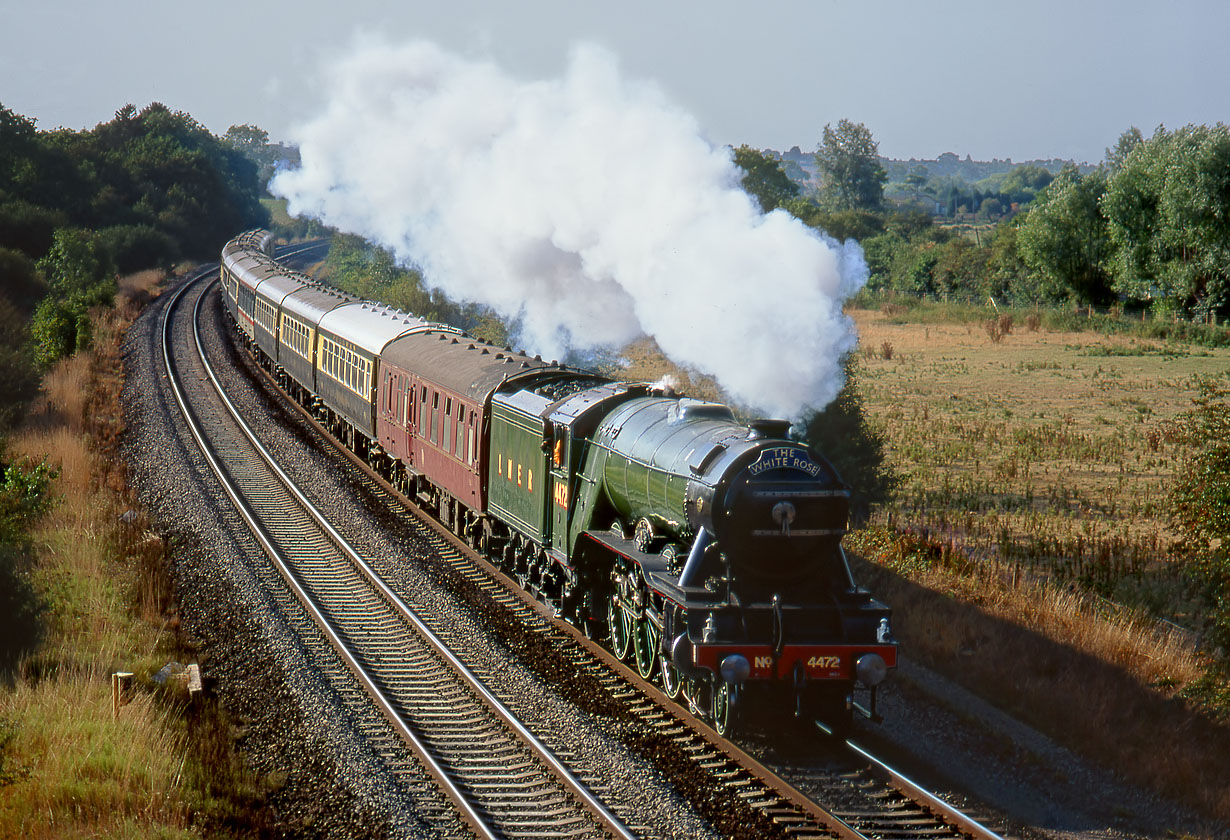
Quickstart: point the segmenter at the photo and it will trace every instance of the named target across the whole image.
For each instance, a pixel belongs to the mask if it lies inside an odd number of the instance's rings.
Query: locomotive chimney
[[[764,418],[759,418],[748,422],[749,433],[747,439],[754,440],[769,438],[787,438],[788,432],[791,425],[790,421]]]

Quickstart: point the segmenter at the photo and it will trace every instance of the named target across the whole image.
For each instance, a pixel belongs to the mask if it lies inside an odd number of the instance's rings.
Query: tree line
[[[34,395],[42,369],[89,343],[89,309],[112,302],[118,275],[149,268],[167,269],[180,260],[212,257],[235,231],[268,223],[268,213],[260,203],[261,187],[257,165],[243,151],[236,139],[217,138],[188,115],[155,102],[141,110],[126,104],[112,119],[89,130],[37,131],[34,121],[0,105],[0,395],[0,432],[18,416],[24,403]]]
[[[1006,204],[1021,211],[1001,222],[968,231],[938,223],[930,213],[885,204],[884,187],[887,177],[878,154],[878,145],[865,126],[842,119],[836,128],[826,125],[815,159],[821,187],[807,196],[774,157],[745,146],[735,150],[735,162],[744,170],[743,185],[766,212],[780,208],[837,239],[855,238],[862,244],[870,273],[868,288],[927,296],[988,297],[1015,303],[1103,305],[1115,303],[1164,315],[1201,320],[1230,315],[1230,130],[1224,125],[1188,126],[1172,131],[1159,127],[1149,139],[1134,127],[1123,133],[1102,164],[1085,170],[1068,164],[1056,176],[1040,166],[1017,166],[985,191],[926,178],[922,171],[906,175],[906,184],[937,202],[945,188],[951,206],[971,211],[991,206],[984,220],[1003,213]]]

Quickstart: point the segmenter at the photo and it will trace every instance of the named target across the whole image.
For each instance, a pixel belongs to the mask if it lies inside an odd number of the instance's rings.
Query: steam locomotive
[[[609,644],[614,653],[727,734],[747,710],[790,711],[838,730],[849,727],[855,709],[875,719],[876,688],[897,663],[889,610],[855,585],[840,542],[848,520],[849,489],[822,456],[787,437],[788,423],[768,419],[741,425],[726,406],[678,396],[668,389],[622,382],[484,342],[460,330],[341,293],[273,260],[271,233],[251,230],[223,248],[220,276],[225,309],[242,343],[291,396],[390,483],[584,632]]]

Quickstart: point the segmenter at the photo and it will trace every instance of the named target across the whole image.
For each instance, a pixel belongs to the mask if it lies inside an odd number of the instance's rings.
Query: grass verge
[[[1182,802],[1213,819],[1230,821],[1230,791],[1224,783],[1230,772],[1230,728],[1183,698],[1184,691],[1205,681],[1209,664],[1193,652],[1183,637],[1158,630],[1154,622],[1132,614],[1100,612],[1079,594],[1044,583],[1003,580],[948,545],[875,527],[850,534],[846,543],[855,554],[855,578],[894,607],[895,629],[913,659],[941,673],[1069,747],[1113,769],[1140,786]]]
[[[45,460],[59,470],[54,507],[36,525],[32,535],[38,554],[32,580],[48,607],[46,639],[0,690],[0,837],[42,838],[260,836],[270,833],[258,787],[232,751],[227,717],[212,699],[190,704],[180,681],[152,679],[168,661],[189,662],[195,657],[179,637],[165,541],[151,530],[127,489],[117,447],[123,432],[121,343],[128,325],[157,291],[161,276],[144,272],[125,279],[114,309],[95,313],[94,350],[62,361],[45,377],[42,395],[25,426],[8,443],[9,456]],[[118,670],[134,673],[131,700],[113,715],[110,675]]]

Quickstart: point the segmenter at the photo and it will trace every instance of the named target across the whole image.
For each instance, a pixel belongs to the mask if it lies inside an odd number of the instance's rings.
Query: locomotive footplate
[[[695,644],[693,659],[696,666],[718,672],[723,659],[734,654],[742,655],[751,666],[749,679],[778,680],[792,679],[796,668],[800,663],[808,680],[851,680],[855,678],[855,666],[860,656],[871,653],[878,654],[884,661],[887,668],[895,668],[897,664],[897,648],[895,644],[841,645],[785,645],[776,658],[770,645],[713,644]]]
[[[680,587],[677,581],[677,575],[671,572],[667,563],[661,555],[651,554],[640,551],[633,540],[624,539],[607,532],[585,531],[583,535],[636,564],[642,569],[647,583],[662,596],[680,606],[699,603],[706,604],[726,601],[725,596],[701,587]]]

